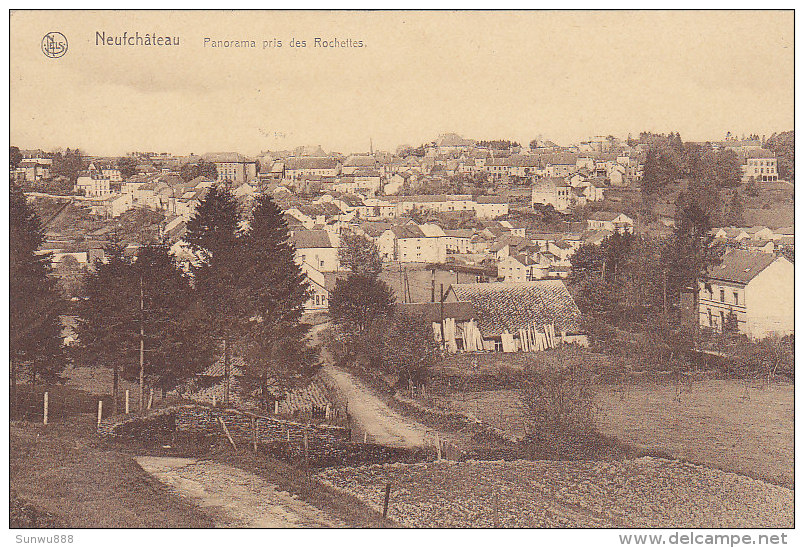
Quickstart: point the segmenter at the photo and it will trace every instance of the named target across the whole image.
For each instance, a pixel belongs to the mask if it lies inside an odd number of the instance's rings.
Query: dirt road
[[[387,405],[374,395],[361,383],[350,374],[332,365],[326,365],[323,369],[324,374],[337,384],[339,390],[348,403],[348,410],[353,421],[353,430],[359,438],[365,433],[369,442],[395,447],[419,447],[433,444],[429,440],[428,429],[423,425],[408,419],[390,409]]]
[[[365,433],[368,441],[386,446],[411,448],[432,445],[433,436],[424,425],[406,418],[391,409],[351,374],[334,365],[330,354],[322,344],[321,355],[324,362],[323,373],[337,385],[339,391],[348,403],[348,410],[353,422],[352,429],[355,437],[362,440]],[[317,341],[319,332],[329,326],[328,324],[321,324],[311,329],[311,337]]]
[[[308,528],[345,527],[343,523],[326,515],[320,510],[278,489],[261,477],[238,468],[214,462],[186,458],[156,457],[136,457],[137,463],[146,471],[174,490],[177,494],[186,497],[211,514],[218,527],[275,528]]]

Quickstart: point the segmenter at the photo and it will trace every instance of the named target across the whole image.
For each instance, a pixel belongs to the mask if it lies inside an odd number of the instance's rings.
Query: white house
[[[741,166],[742,174],[742,182],[748,182],[752,180],[765,182],[778,180],[778,172],[777,159],[774,153],[768,150],[760,149],[760,150],[747,151],[745,163]]]
[[[301,264],[301,269],[308,281],[311,292],[310,297],[304,306],[304,310],[308,312],[320,310],[327,310],[329,306],[329,291],[326,287],[324,274],[306,262]]]
[[[393,259],[402,262],[444,263],[446,259],[446,243],[448,238],[442,229],[436,225],[417,225],[412,223],[405,225],[392,227],[389,231],[393,234],[394,248]]]
[[[622,213],[603,211],[597,211],[587,221],[589,229],[594,231],[601,230],[608,230],[614,232],[627,232],[632,233],[634,228],[634,220]]]
[[[525,282],[537,280],[547,277],[549,271],[550,265],[549,261],[544,260],[541,255],[538,255],[539,260],[535,260],[526,254],[516,254],[505,257],[498,265],[498,278],[507,282]]]
[[[794,333],[794,265],[784,257],[762,252],[754,252],[736,249],[727,251],[719,265],[711,267],[704,278],[699,280],[698,309],[700,326],[722,331],[731,316],[735,318],[738,331],[754,339],[760,339],[772,334],[784,335]]]
[[[491,219],[509,214],[509,205],[508,201],[504,196],[490,195],[481,195],[476,197],[473,206],[474,211],[477,218],[486,219]]]
[[[565,212],[571,208],[573,201],[573,195],[572,188],[569,183],[562,178],[550,177],[540,179],[533,185],[532,189],[531,202],[534,207],[538,204],[551,205],[556,211]]]
[[[336,235],[324,230],[299,230],[292,233],[291,240],[296,250],[296,260],[299,265],[306,263],[321,272],[333,272],[338,271],[340,266],[338,256],[339,240]]]

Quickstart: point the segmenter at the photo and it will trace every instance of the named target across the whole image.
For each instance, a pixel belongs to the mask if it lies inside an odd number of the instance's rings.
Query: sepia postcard
[[[571,540],[600,546],[794,543],[794,11],[240,10],[19,10],[9,11],[9,529],[13,544],[107,545],[117,529],[145,529],[149,542],[219,544],[223,539],[188,529],[330,529],[525,529],[515,539],[550,546]],[[245,542],[283,542],[296,537],[278,536],[237,536]],[[460,534],[460,542],[495,542]]]

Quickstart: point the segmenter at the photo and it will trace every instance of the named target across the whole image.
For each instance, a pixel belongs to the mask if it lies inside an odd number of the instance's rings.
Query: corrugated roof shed
[[[497,336],[506,331],[512,334],[533,324],[537,325],[554,324],[557,333],[564,331],[577,334],[582,332],[582,318],[579,310],[563,282],[559,280],[540,280],[531,282],[513,283],[502,282],[490,283],[454,284],[450,287],[449,296],[454,296],[458,302],[470,302],[474,308],[480,329],[484,336]]]

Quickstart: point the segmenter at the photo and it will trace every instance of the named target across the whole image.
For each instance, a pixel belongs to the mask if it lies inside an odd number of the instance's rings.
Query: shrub
[[[523,375],[520,401],[525,417],[529,420],[530,428],[529,441],[552,456],[563,457],[575,452],[575,447],[583,445],[595,435],[594,402],[594,383],[591,374],[585,367],[576,365],[560,365],[541,370],[531,367]]]

